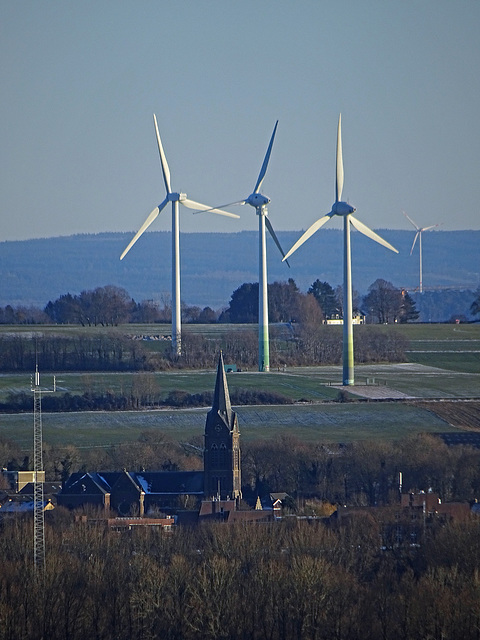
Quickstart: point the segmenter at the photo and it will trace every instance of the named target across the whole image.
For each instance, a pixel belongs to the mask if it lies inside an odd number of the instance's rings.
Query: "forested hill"
[[[39,307],[67,292],[74,294],[108,284],[125,288],[136,301],[164,299],[171,292],[171,232],[149,232],[144,235],[121,263],[119,256],[132,237],[132,233],[103,233],[0,243],[0,306],[34,305]],[[219,308],[228,304],[232,292],[243,283],[258,281],[258,233],[250,231],[236,233],[181,233],[181,299],[190,305]],[[432,231],[423,235],[423,288],[447,287],[475,289],[480,282],[480,231]],[[415,231],[380,230],[381,235],[400,251],[398,256],[356,232],[352,233],[353,269],[353,285],[362,295],[377,278],[383,278],[398,287],[416,288],[419,278],[418,244],[413,256],[409,255]],[[342,234],[340,230],[322,229],[290,258],[290,268],[285,264],[272,240],[268,240],[268,282],[293,279],[303,292],[318,278],[334,286],[342,282]],[[298,238],[301,231],[289,231],[276,234],[286,252]]]

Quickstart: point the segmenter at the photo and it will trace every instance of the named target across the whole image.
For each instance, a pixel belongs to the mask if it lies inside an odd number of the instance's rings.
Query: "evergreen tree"
[[[308,291],[308,293],[313,295],[319,304],[325,317],[330,317],[341,312],[337,301],[337,297],[335,291],[328,282],[321,282],[318,278],[311,286]]]

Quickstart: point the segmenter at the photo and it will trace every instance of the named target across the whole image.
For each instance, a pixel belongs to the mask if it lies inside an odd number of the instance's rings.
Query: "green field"
[[[337,404],[329,403],[300,406],[245,406],[237,408],[242,440],[247,441],[262,438],[274,438],[283,435],[290,435],[306,441],[317,442],[348,442],[354,440],[385,439],[389,440],[403,437],[413,433],[456,431],[429,411],[404,403],[355,403]],[[137,440],[143,431],[158,429],[170,438],[188,442],[193,436],[203,436],[207,408],[169,411],[165,410],[134,412],[91,412],[56,414],[43,414],[43,440],[53,445],[70,444],[86,448],[112,445]],[[2,435],[17,442],[24,449],[31,448],[33,423],[31,415],[0,415],[0,431]]]
[[[370,403],[336,403],[341,375],[341,366],[320,366],[316,367],[289,367],[286,371],[229,373],[228,380],[231,393],[238,389],[260,389],[280,393],[301,404],[285,406],[238,407],[242,438],[275,437],[287,433],[309,441],[319,440],[340,442],[374,438],[388,439],[401,437],[411,432],[452,430],[447,424],[429,412],[404,403],[394,402]],[[380,326],[381,331],[399,331],[409,339],[408,363],[356,365],[356,385],[368,385],[384,389],[387,397],[390,389],[414,398],[480,398],[480,325],[414,325]],[[44,441],[54,444],[75,444],[79,446],[101,446],[136,440],[143,431],[154,427],[179,440],[202,434],[207,408],[191,410],[163,410],[135,412],[93,412],[73,414],[43,414]],[[62,373],[57,376],[58,392],[81,394],[88,390],[99,392],[129,392],[138,374],[126,373]],[[215,374],[214,369],[207,371],[156,372],[148,375],[163,397],[171,391],[180,390],[195,393],[214,390]],[[11,438],[27,449],[31,440],[32,414],[0,415],[0,435]],[[0,399],[4,399],[9,392],[30,391],[30,376],[25,374],[0,374]],[[190,325],[186,330],[218,336],[224,331],[253,329],[254,325],[237,327],[230,325]],[[132,335],[155,335],[169,332],[167,326],[150,325],[121,327],[122,332]],[[73,332],[93,330],[74,327],[41,327],[40,332]],[[41,387],[52,388],[52,375],[43,375]],[[371,327],[356,327],[359,335]],[[32,328],[21,327],[17,330],[32,332]],[[145,341],[147,347],[155,342]]]

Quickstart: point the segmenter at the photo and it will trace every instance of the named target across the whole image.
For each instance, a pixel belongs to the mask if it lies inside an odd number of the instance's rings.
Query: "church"
[[[231,509],[241,501],[241,457],[237,414],[232,410],[222,354],[219,355],[213,403],[206,419],[204,438],[204,471],[156,472],[152,471],[90,472],[78,472],[71,475],[57,496],[57,504],[71,509],[90,505],[117,511],[119,515],[137,515],[141,517],[153,510],[192,509],[205,502],[229,504]]]

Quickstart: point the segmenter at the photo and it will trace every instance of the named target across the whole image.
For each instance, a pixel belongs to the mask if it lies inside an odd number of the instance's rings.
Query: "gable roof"
[[[124,472],[94,472],[90,473],[80,472],[72,474],[63,487],[61,494],[105,494],[124,490],[130,487],[149,495],[182,495],[203,494],[204,476],[204,471],[154,472]]]

